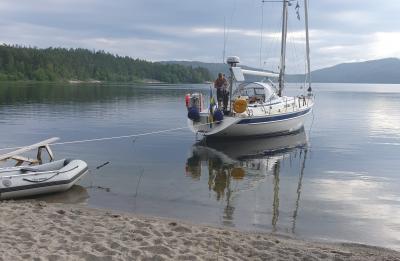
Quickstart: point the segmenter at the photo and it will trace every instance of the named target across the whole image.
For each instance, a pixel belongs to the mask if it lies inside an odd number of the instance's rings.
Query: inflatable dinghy
[[[69,189],[81,179],[88,171],[87,163],[81,160],[63,159],[35,166],[21,166],[5,168],[0,169],[0,199],[6,199],[23,197],[65,191]]]

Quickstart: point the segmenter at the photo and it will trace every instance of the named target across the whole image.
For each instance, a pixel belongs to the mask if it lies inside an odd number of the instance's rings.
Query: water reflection
[[[0,82],[0,106],[6,105],[45,104],[57,104],[68,105],[72,103],[92,103],[115,102],[121,100],[139,101],[144,98],[147,99],[160,99],[160,97],[180,97],[186,93],[188,89],[195,87],[198,88],[203,85],[170,85],[162,87],[153,88],[149,86],[126,84],[79,84],[41,83],[34,83],[36,82],[22,84],[13,82]]]
[[[399,147],[400,131],[400,85],[316,85],[317,94],[315,116],[311,131],[312,150],[308,149],[305,134],[247,141],[225,142],[207,140],[195,145],[188,160],[188,148],[192,151],[193,134],[186,130],[138,138],[135,142],[126,140],[58,146],[54,148],[57,158],[76,157],[86,161],[92,169],[108,160],[112,163],[94,174],[87,175],[80,183],[87,190],[67,191],[67,202],[85,202],[89,206],[185,220],[194,223],[234,226],[238,229],[285,233],[294,233],[300,237],[318,240],[322,238],[340,241],[353,241],[400,249],[400,175]],[[174,128],[187,125],[183,96],[192,90],[209,92],[209,86],[146,86],[106,84],[88,85],[4,83],[0,84],[0,144],[4,147],[29,144],[54,136],[61,137],[63,141],[122,135]],[[298,93],[288,85],[288,92]],[[188,177],[184,177],[186,165]]]
[[[208,178],[208,190],[212,192],[216,201],[220,202],[224,202],[224,208],[222,216],[222,224],[234,226],[235,209],[237,206],[237,198],[245,191],[252,190],[257,191],[261,187],[261,193],[271,192],[264,190],[265,186],[259,186],[263,183],[268,183],[272,177],[272,194],[269,201],[272,201],[272,218],[271,222],[272,230],[276,232],[280,213],[280,185],[282,168],[287,162],[293,171],[298,175],[294,207],[290,212],[291,226],[290,231],[294,233],[301,195],[302,185],[308,149],[308,141],[304,129],[296,133],[289,135],[275,137],[233,140],[220,140],[204,139],[194,145],[192,149],[191,154],[186,163],[186,175],[197,181],[203,176]],[[294,157],[300,159],[298,166],[293,166],[292,161]],[[247,202],[251,205],[257,205],[257,198],[252,202]],[[284,197],[287,197],[288,191],[283,191]],[[255,211],[255,215],[260,214]],[[264,225],[264,221],[260,223]]]
[[[89,195],[87,190],[85,187],[78,185],[74,185],[69,190],[62,192],[40,195],[33,197],[33,199],[43,201],[50,203],[60,203],[77,204],[84,203],[89,199]],[[26,201],[26,198],[22,199]]]

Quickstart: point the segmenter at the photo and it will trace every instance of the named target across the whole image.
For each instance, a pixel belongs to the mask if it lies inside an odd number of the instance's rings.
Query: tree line
[[[26,80],[43,81],[94,80],[114,82],[142,82],[147,79],[155,80],[167,83],[201,83],[205,81],[210,81],[212,77],[209,71],[205,68],[198,67],[194,68],[175,64],[164,64],[156,62],[151,62],[126,56],[120,56],[108,53],[104,51],[92,51],[87,49],[77,48],[50,48],[42,49],[12,45],[0,45],[0,81],[11,81]]]

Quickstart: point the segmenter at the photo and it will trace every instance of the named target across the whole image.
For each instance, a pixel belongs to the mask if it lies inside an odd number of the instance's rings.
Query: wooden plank
[[[9,159],[10,158],[14,156],[18,156],[20,154],[36,149],[40,148],[38,147],[46,146],[59,140],[59,138],[58,137],[54,137],[49,139],[48,139],[29,146],[23,147],[19,149],[0,156],[0,161]]]
[[[34,163],[38,163],[39,162],[35,159],[32,159],[25,157],[17,155],[11,157],[8,159],[12,159],[17,161],[28,162],[34,164]]]

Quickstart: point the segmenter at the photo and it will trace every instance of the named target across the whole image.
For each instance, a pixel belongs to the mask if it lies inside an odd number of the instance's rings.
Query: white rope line
[[[130,138],[138,137],[141,136],[145,136],[154,134],[158,134],[168,132],[177,131],[175,130],[180,130],[188,128],[189,127],[179,127],[181,128],[176,128],[163,130],[150,132],[144,133],[127,135],[119,136],[108,137],[100,138],[89,139],[83,140],[79,140],[63,142],[59,142],[50,144],[51,145],[58,145],[73,144],[89,142],[102,141],[117,139]]]
[[[117,136],[98,138],[79,140],[68,141],[64,142],[59,142],[47,144],[52,146],[57,145],[61,145],[74,144],[90,142],[103,141],[118,139],[131,138],[144,136],[158,134],[180,130],[191,128],[189,126],[185,126],[183,127],[174,128],[162,130],[143,133],[118,136]],[[0,148],[0,151],[7,150],[15,150],[20,149],[26,147],[24,146],[20,146],[18,147],[14,147]],[[201,126],[208,125],[216,123],[218,123],[221,121],[213,121],[215,122],[211,122],[202,124],[198,124],[195,126]]]

